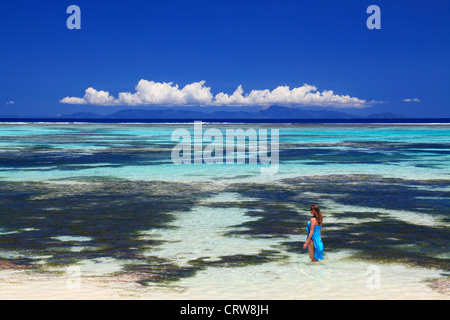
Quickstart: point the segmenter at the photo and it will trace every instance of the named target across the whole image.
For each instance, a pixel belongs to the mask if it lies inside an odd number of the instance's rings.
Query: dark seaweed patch
[[[51,170],[59,169],[62,170],[70,170],[74,168],[86,169],[91,167],[98,167],[99,163],[107,163],[111,166],[138,165],[154,165],[171,162],[170,153],[169,147],[166,152],[144,148],[116,148],[118,147],[104,150],[94,150],[90,151],[80,150],[67,152],[66,150],[49,150],[46,147],[44,150],[26,149],[14,152],[2,152],[0,158],[0,167],[7,169],[10,168],[29,168],[40,169],[40,167],[52,167]]]
[[[148,285],[152,283],[164,283],[168,284],[179,280],[183,278],[194,276],[199,271],[205,269],[200,266],[180,266],[171,262],[167,259],[154,257],[149,257],[143,261],[136,263],[127,265],[122,273],[128,274],[132,274],[135,278],[137,282],[143,285]]]
[[[171,228],[170,224],[174,219],[172,211],[190,210],[195,204],[199,196],[207,194],[200,191],[191,190],[185,186],[178,184],[151,182],[133,182],[91,178],[95,183],[75,185],[38,183],[0,182],[0,205],[2,209],[2,229],[19,231],[18,232],[0,235],[1,250],[39,255],[52,255],[47,260],[47,265],[60,265],[71,264],[84,259],[93,259],[101,257],[114,257],[120,259],[126,259],[139,255],[143,248],[151,248],[161,244],[161,240],[142,239],[138,232],[142,230],[162,228]],[[53,238],[59,236],[87,237],[88,241],[63,241]],[[73,252],[69,249],[74,246],[81,246],[87,249],[79,252]]]
[[[280,158],[284,161],[291,160],[311,162],[313,164],[319,164],[322,162],[327,164],[332,163],[363,163],[367,164],[386,163],[391,163],[403,161],[411,159],[411,156],[399,153],[394,155],[383,152],[377,152],[372,149],[366,151],[350,149],[346,150],[341,150],[337,148],[324,149],[310,147],[312,148],[300,149],[296,148],[292,149],[284,149],[280,150]]]
[[[246,197],[252,197],[254,201],[241,201],[209,203],[212,207],[238,207],[246,210],[246,215],[257,218],[229,228],[223,236],[237,236],[284,239],[292,235],[306,235],[305,225],[309,218],[309,205],[314,204],[321,206],[325,214],[324,223],[324,240],[327,252],[351,249],[357,252],[356,257],[381,261],[398,261],[425,266],[448,268],[448,259],[437,258],[445,255],[449,244],[448,227],[417,226],[386,216],[385,210],[404,210],[425,214],[448,221],[448,205],[449,193],[447,180],[421,181],[381,178],[376,176],[354,175],[339,175],[290,179],[268,185],[255,183],[240,183],[229,186],[224,191],[237,192]],[[192,183],[183,183],[128,181],[114,178],[80,177],[77,184],[64,184],[8,182],[0,182],[0,204],[2,208],[2,230],[5,234],[0,235],[2,250],[26,253],[30,256],[51,255],[47,260],[47,265],[69,265],[81,260],[112,257],[126,261],[140,256],[142,252],[161,245],[161,240],[140,237],[139,231],[158,228],[170,228],[174,218],[170,212],[190,209],[207,196],[214,194],[206,186],[194,187]],[[223,257],[216,261],[201,258],[190,262],[192,267],[221,266],[230,266],[266,260],[244,255]],[[381,212],[347,212],[338,209],[340,204],[379,208]],[[301,252],[301,242],[286,241],[277,249],[297,253]],[[54,236],[87,236],[88,241],[60,241]],[[329,212],[329,208],[322,204],[326,199],[337,203],[336,212]],[[355,224],[339,223],[339,217],[357,219]],[[327,225],[327,217],[331,213],[337,222]],[[32,264],[33,258],[19,258],[21,263]],[[180,274],[193,274],[194,270],[181,268]],[[171,274],[176,274],[177,266],[166,261],[170,266]],[[379,219],[381,222],[368,222],[362,219]],[[78,253],[70,250],[74,247],[83,247]]]
[[[201,267],[242,267],[254,265],[258,265],[266,263],[283,259],[286,256],[281,255],[280,252],[273,250],[263,250],[257,254],[239,254],[233,255],[221,256],[217,259],[212,260],[207,257],[203,257],[199,258],[189,261],[190,265]]]
[[[247,228],[232,230],[227,235],[244,234],[253,237],[271,237],[282,238],[292,234],[302,234],[306,238],[305,226],[309,218],[309,205],[318,204],[324,212],[324,222],[323,237],[327,253],[349,249],[356,251],[355,258],[383,261],[394,261],[429,267],[450,268],[449,259],[438,258],[445,255],[450,244],[450,228],[443,226],[422,226],[395,219],[385,214],[385,210],[405,210],[440,218],[444,221],[448,221],[448,203],[450,193],[438,188],[446,188],[449,184],[446,180],[422,181],[382,178],[376,176],[356,175],[306,177],[283,180],[284,184],[261,185],[251,184],[233,184],[233,191],[259,200],[253,202],[254,208],[259,208],[250,214],[258,219],[246,222],[238,226]],[[374,212],[347,212],[343,211],[329,212],[324,200],[332,200],[338,209],[340,204],[375,208]],[[336,222],[327,224],[327,217],[330,213],[334,218],[379,219],[379,222],[360,220],[362,221],[350,224]],[[287,241],[283,243],[284,249],[290,252],[300,253],[302,242]]]

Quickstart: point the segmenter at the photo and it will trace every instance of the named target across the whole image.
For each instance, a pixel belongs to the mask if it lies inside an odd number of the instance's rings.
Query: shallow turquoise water
[[[248,163],[244,165],[203,165],[178,168],[171,160],[170,152],[176,143],[170,140],[173,130],[184,127],[193,133],[193,126],[188,124],[156,125],[109,124],[47,125],[1,125],[0,130],[1,171],[0,176],[3,180],[38,181],[60,178],[69,178],[83,176],[113,176],[121,178],[145,180],[187,180],[199,178],[205,180],[232,174],[236,177],[250,175],[257,179],[261,172],[259,167]],[[448,179],[449,175],[450,156],[448,148],[450,142],[449,127],[444,125],[435,126],[381,125],[364,126],[358,125],[276,125],[280,132],[280,163],[277,178],[293,175],[315,175],[323,172],[345,174],[378,174],[387,177],[430,179],[439,178]],[[239,128],[243,125],[221,125],[222,132],[229,128]],[[264,128],[273,129],[274,125],[266,124],[254,128],[258,130]],[[215,128],[215,124],[203,125],[203,129]]]
[[[272,266],[292,264],[298,270],[298,259],[308,258],[301,246],[306,236],[304,229],[309,217],[308,209],[311,204],[318,204],[325,212],[324,225],[325,261],[327,254],[336,262],[343,251],[346,261],[397,263],[449,271],[450,143],[450,125],[354,125],[272,124],[203,124],[203,131],[212,128],[221,130],[242,128],[279,129],[279,169],[275,175],[261,174],[261,164],[205,164],[175,165],[171,159],[171,150],[178,143],[170,140],[175,129],[184,128],[193,133],[193,124],[0,124],[0,204],[2,220],[0,228],[0,259],[37,266],[41,269],[58,268],[75,264],[86,266],[90,263],[100,269],[101,261],[107,261],[105,270],[138,274],[141,284],[170,283],[217,273],[221,269],[248,268],[268,268],[276,273]]]

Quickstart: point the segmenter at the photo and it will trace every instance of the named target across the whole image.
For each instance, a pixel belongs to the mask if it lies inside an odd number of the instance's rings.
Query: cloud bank
[[[371,102],[347,95],[338,95],[330,90],[319,91],[316,87],[308,84],[292,89],[288,86],[280,86],[272,90],[254,90],[246,94],[240,84],[233,94],[220,93],[213,95],[210,87],[205,86],[205,81],[195,82],[182,88],[171,82],[157,82],[141,79],[135,88],[136,92],[120,92],[116,98],[106,91],[99,91],[91,87],[86,89],[84,97],[66,97],[60,100],[60,103],[69,104],[80,104],[103,105],[107,106],[120,105],[132,106],[147,105],[187,106],[191,105],[202,106],[265,106],[269,105],[298,106],[303,105],[342,108],[362,108],[370,106]]]

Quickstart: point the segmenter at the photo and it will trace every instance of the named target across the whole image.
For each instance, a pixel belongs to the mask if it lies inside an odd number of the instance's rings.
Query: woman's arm
[[[314,227],[316,223],[316,222],[314,218],[313,217],[310,221],[310,231],[306,241],[305,242],[303,248],[305,249],[307,246],[309,242],[310,241],[314,231]]]

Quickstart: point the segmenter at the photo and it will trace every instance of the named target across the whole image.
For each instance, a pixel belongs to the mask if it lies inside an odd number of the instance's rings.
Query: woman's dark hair
[[[312,205],[310,208],[311,211],[316,219],[318,224],[321,225],[323,220],[323,216],[320,209],[317,205]]]

